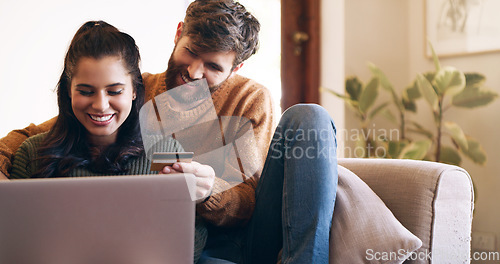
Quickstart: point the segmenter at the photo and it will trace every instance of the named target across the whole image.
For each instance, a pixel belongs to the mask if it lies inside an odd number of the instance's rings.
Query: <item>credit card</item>
[[[152,158],[151,169],[149,170],[154,171],[160,171],[166,166],[170,166],[178,162],[185,162],[189,163],[191,162],[194,155],[194,153],[192,152],[154,152]]]

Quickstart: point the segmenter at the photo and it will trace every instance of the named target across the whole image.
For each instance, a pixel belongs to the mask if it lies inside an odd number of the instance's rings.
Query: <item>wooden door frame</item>
[[[321,74],[320,50],[320,32],[321,28],[320,5],[321,0],[281,0],[281,43],[282,47],[281,66],[282,95],[281,100],[281,106],[283,110],[297,103],[319,103],[319,91]],[[293,41],[293,34],[297,31],[301,31],[307,33],[309,39],[302,44],[302,53],[297,57],[294,53],[296,45]]]

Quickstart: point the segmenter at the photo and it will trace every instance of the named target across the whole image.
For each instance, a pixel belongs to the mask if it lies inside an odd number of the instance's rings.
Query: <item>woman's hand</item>
[[[195,175],[196,179],[196,192],[197,204],[203,201],[210,195],[214,185],[215,177],[215,172],[212,167],[208,165],[204,165],[194,161],[190,163],[180,162],[176,163],[171,166],[165,166],[159,174],[182,173],[191,173]]]

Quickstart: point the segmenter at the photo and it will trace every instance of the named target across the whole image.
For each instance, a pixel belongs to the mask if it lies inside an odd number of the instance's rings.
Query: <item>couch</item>
[[[435,162],[408,160],[380,159],[365,159],[347,158],[338,160],[339,166],[339,183],[330,239],[330,263],[470,263],[471,229],[474,199],[472,182],[468,173],[462,168]],[[360,195],[366,193],[365,197]]]

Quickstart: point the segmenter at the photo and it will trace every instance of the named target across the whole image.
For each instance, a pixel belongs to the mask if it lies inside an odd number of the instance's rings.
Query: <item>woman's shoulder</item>
[[[170,136],[152,135],[148,135],[150,136],[143,136],[143,141],[146,153],[151,152],[180,152],[184,151],[179,141]]]
[[[41,145],[47,133],[43,133],[31,137],[25,140],[18,149],[15,154],[13,158],[13,162],[11,172],[11,178],[30,178],[33,172],[37,170],[38,165],[36,159],[37,161],[37,153],[38,149]]]
[[[23,142],[20,147],[20,148],[30,152],[37,152],[35,151],[39,148],[46,137],[48,133],[49,132],[45,132],[30,137]]]

